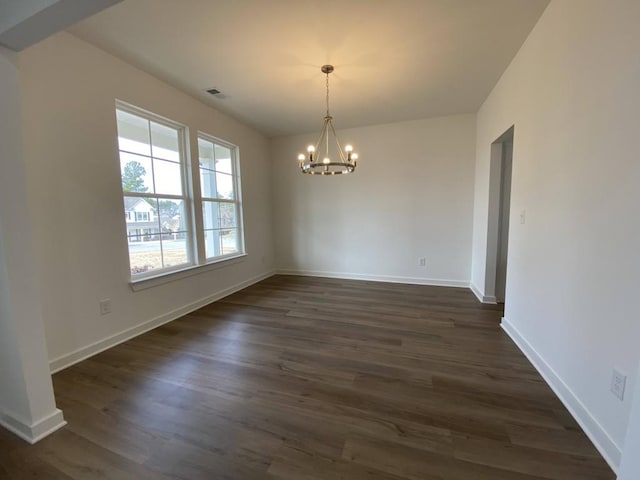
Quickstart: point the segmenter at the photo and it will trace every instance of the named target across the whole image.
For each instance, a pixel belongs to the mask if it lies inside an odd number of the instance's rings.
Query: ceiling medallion
[[[346,145],[344,149],[341,146],[332,122],[333,118],[330,114],[329,107],[329,74],[334,71],[333,65],[323,65],[320,70],[326,75],[326,114],[324,118],[320,137],[316,145],[309,145],[307,149],[307,155],[303,154],[299,154],[298,159],[301,170],[304,173],[314,175],[333,175],[350,173],[354,171],[357,164],[358,154],[354,152],[352,145]],[[330,139],[330,135],[335,140],[339,161],[336,159],[332,160],[329,153]]]

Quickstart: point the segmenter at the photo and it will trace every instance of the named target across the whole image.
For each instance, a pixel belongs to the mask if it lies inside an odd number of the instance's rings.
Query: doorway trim
[[[516,126],[512,125],[491,144],[489,183],[489,191],[486,258],[484,294],[482,298],[483,302],[493,304],[497,303],[496,292],[496,285],[499,256],[502,219],[502,199],[503,165],[505,153],[505,144],[513,143]]]

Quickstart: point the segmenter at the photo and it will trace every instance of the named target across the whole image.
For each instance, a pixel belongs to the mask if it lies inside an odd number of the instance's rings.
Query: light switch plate
[[[101,315],[105,315],[111,313],[111,300],[109,299],[104,299],[99,302],[100,313]]]
[[[624,399],[624,395],[626,384],[626,376],[614,368],[613,371],[611,387],[611,392],[622,401]]]

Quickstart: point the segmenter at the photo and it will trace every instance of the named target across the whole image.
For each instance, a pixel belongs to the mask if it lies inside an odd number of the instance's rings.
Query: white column
[[[0,139],[0,424],[32,443],[52,432],[65,424],[61,411],[56,408],[48,362],[35,259],[31,235],[24,160],[22,154],[22,135],[19,93],[19,77],[15,54],[0,47]]]

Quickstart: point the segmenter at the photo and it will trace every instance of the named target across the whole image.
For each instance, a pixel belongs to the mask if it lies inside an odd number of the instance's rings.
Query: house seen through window
[[[236,147],[203,134],[198,136],[199,178],[190,178],[191,172],[187,167],[187,129],[182,125],[118,102],[116,110],[120,164],[130,267],[132,278],[143,278],[203,264],[243,253],[237,155]],[[200,194],[194,195],[189,186],[200,183]],[[203,225],[204,228],[196,230],[195,225]]]

